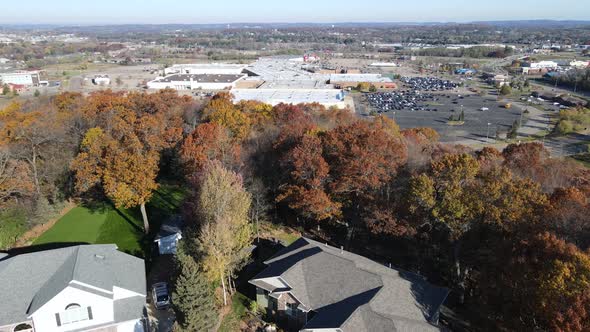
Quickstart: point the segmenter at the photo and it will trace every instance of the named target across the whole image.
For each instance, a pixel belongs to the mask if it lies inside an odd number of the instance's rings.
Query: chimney
[[[341,246],[340,249],[340,253],[343,254],[344,250],[343,251],[343,246]]]

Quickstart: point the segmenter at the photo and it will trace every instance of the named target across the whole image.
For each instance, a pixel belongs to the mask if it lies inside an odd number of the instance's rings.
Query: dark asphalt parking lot
[[[441,136],[441,141],[446,142],[473,140],[485,142],[489,124],[489,136],[494,137],[498,129],[505,134],[511,127],[514,121],[520,119],[521,113],[519,109],[514,107],[507,109],[501,107],[501,103],[491,96],[482,97],[474,94],[466,95],[461,99],[458,94],[454,93],[439,93],[436,101],[422,103],[422,107],[431,111],[406,109],[383,112],[386,116],[394,119],[403,128],[428,127],[435,129]],[[464,112],[464,125],[452,126],[447,123],[451,115],[458,117],[461,112],[461,104]],[[488,111],[481,111],[481,107],[488,107]]]

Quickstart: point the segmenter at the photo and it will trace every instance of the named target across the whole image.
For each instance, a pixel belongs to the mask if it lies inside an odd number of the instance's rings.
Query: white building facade
[[[221,90],[234,88],[237,82],[247,77],[247,75],[243,74],[236,75],[232,74],[174,74],[164,77],[159,77],[154,80],[147,83],[147,87],[150,89],[168,89],[166,88],[177,90]]]
[[[179,74],[191,74],[198,75],[209,74],[232,75],[240,75],[246,67],[248,65],[242,64],[229,64],[214,63],[210,64],[177,64],[170,67],[164,69],[164,75]]]
[[[12,84],[28,86],[38,86],[40,81],[38,72],[15,72],[13,73],[0,73],[0,82],[3,84]]]
[[[10,256],[0,256],[0,292],[5,300],[0,303],[0,332],[63,332],[96,331],[123,332],[144,332],[142,314],[146,303],[145,266],[143,260],[117,251],[115,245],[84,245]]]

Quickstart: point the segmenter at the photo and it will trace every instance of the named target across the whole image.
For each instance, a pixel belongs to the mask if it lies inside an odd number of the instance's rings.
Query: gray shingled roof
[[[143,260],[118,251],[116,245],[90,245],[76,246],[5,257],[0,261],[0,292],[3,296],[0,306],[0,326],[27,320],[27,316],[34,312],[69,285],[71,281],[77,281],[112,292],[114,286],[126,289],[141,294],[142,302],[146,293],[145,270]],[[135,317],[139,319],[143,305],[134,309],[139,310]],[[105,293],[101,296],[110,296]]]
[[[159,231],[154,240],[155,241],[172,235],[181,234],[184,221],[180,215],[176,215],[171,217],[164,221],[161,226]]]
[[[305,238],[301,238],[265,262],[269,266],[249,282],[264,289],[267,284],[258,279],[280,276],[291,288],[290,292],[306,307],[318,313],[307,324],[304,328],[340,328],[343,332],[352,331],[356,332],[371,331],[421,331],[438,330],[430,322],[435,321],[440,306],[448,294],[447,289],[434,286],[425,281],[421,276],[403,271],[389,268],[364,257]]]

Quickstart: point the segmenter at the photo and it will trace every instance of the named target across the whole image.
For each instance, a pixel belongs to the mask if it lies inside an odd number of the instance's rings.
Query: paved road
[[[168,282],[170,285],[171,278],[171,274],[174,269],[174,257],[171,255],[158,255],[160,256],[155,256],[147,279],[148,289],[148,306],[147,306],[150,323],[154,328],[153,332],[167,332],[172,331],[172,327],[175,321],[174,311],[170,308],[167,310],[156,310],[151,300],[151,287],[154,283],[161,282]]]

